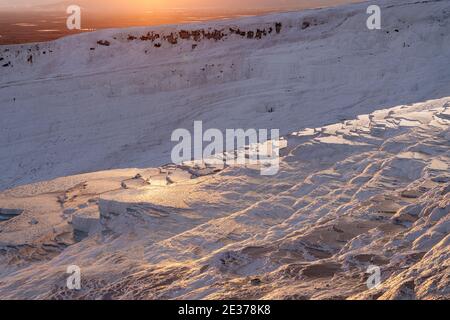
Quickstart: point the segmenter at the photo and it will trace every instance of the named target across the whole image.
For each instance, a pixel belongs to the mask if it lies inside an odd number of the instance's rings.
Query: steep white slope
[[[378,298],[385,299],[441,299],[450,297],[449,261],[450,207],[450,99],[446,98],[408,106],[399,106],[329,126],[295,132],[287,136],[288,146],[283,151],[280,173],[273,177],[261,177],[258,170],[242,167],[228,168],[204,175],[205,169],[170,165],[159,168],[118,170],[61,178],[52,181],[19,187],[0,194],[0,208],[22,210],[20,215],[0,224],[0,298],[156,299],[180,298],[201,299],[344,299]],[[66,267],[75,264],[82,270],[82,290],[75,291],[66,289]],[[371,264],[381,268],[382,283],[377,289],[368,290],[366,270]]]
[[[366,28],[367,3],[339,7],[196,25],[108,30],[70,37],[49,43],[0,47],[0,188],[4,189],[23,184],[78,173],[117,168],[157,166],[170,162],[171,132],[178,128],[192,128],[193,120],[203,120],[205,128],[280,128],[283,135],[299,128],[321,126],[382,108],[447,96],[450,92],[450,72],[447,67],[450,51],[450,3],[446,1],[400,1],[375,1],[382,6],[383,30],[371,31]]]

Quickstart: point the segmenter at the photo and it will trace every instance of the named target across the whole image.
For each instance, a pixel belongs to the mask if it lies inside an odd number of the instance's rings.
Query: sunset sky
[[[103,10],[119,9],[138,10],[164,9],[175,8],[188,8],[192,9],[197,8],[244,9],[285,8],[293,8],[319,6],[324,6],[343,3],[356,2],[356,0],[225,0],[153,0],[12,0],[0,0],[0,8],[5,9],[12,9],[47,10],[71,4],[76,4],[90,9]]]

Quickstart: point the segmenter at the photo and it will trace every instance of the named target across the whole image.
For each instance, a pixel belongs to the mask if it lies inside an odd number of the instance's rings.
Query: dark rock
[[[165,40],[167,40],[170,44],[174,45],[178,43],[178,41],[177,36],[172,33],[168,36],[165,36]]]
[[[152,32],[148,32],[146,35],[142,35],[140,38],[141,41],[155,41],[155,40],[160,38],[160,35],[158,34],[156,34]]]
[[[102,46],[110,46],[110,42],[106,40],[101,40],[97,41],[97,45],[98,44]]]
[[[220,40],[226,35],[220,30],[216,30],[209,32],[205,32],[203,29],[202,33],[204,38],[211,40],[212,39],[216,41]]]
[[[195,30],[191,32],[191,36],[193,37],[194,41],[200,41],[201,37],[202,34],[200,30]]]
[[[257,29],[255,37],[257,39],[261,39],[262,37],[267,35],[267,33],[265,29],[262,30],[258,29]]]
[[[305,20],[302,24],[301,28],[302,30],[306,29],[311,26],[310,22],[306,21]]]
[[[275,24],[276,33],[279,34],[281,31],[282,27],[282,23],[280,22],[279,22]]]
[[[191,38],[191,34],[190,32],[185,30],[181,30],[179,33],[180,38],[186,40],[190,39]]]

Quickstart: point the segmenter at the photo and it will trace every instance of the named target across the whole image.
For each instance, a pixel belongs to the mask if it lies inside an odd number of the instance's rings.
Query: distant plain
[[[84,32],[94,31],[99,29],[112,28],[123,28],[137,26],[143,26],[169,24],[184,23],[196,23],[211,20],[217,20],[235,18],[245,16],[251,16],[269,13],[275,10],[264,9],[266,10],[241,10],[237,11],[197,10],[193,11],[185,10],[172,10],[158,13],[152,12],[139,13],[115,14],[82,13],[82,30],[68,30],[66,26],[66,22],[68,15],[63,11],[41,12],[6,12],[0,13],[0,45],[11,44],[17,44],[50,41],[69,35]]]

